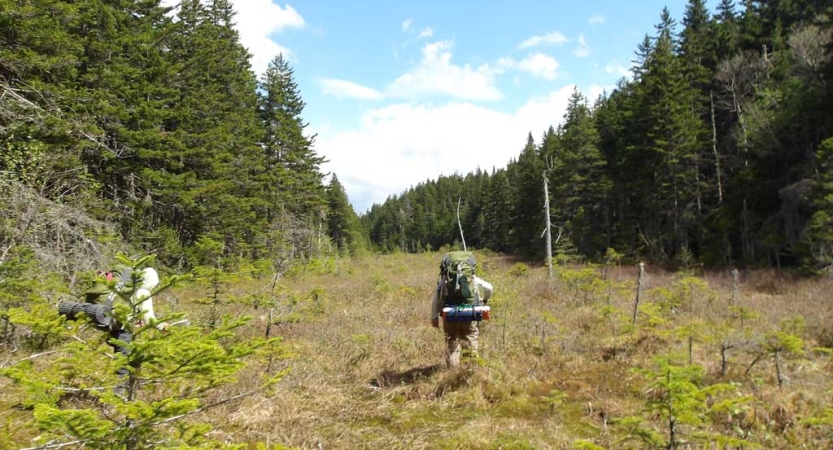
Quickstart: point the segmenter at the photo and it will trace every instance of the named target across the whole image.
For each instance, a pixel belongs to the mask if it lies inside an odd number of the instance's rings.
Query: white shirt
[[[477,295],[483,303],[486,303],[490,298],[493,292],[493,288],[492,284],[474,275],[474,283],[475,289],[478,289]],[[440,292],[442,288],[442,281],[439,281],[434,291],[432,300],[431,313],[431,320],[438,319],[441,311],[442,303],[440,299]]]
[[[141,285],[134,294],[133,301],[138,304],[140,317],[134,318],[143,325],[156,321],[153,305],[153,299],[151,296],[151,290],[155,288],[159,282],[159,278],[157,272],[152,268],[145,268],[142,272],[142,281]]]
[[[156,320],[153,307],[153,299],[149,290],[144,288],[139,288],[134,295],[135,302],[138,303],[139,309],[141,315],[140,319],[144,325]]]

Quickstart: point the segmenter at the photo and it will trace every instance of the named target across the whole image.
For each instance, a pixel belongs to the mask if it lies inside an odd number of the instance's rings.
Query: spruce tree
[[[513,213],[511,223],[511,227],[513,231],[512,244],[515,251],[527,258],[537,257],[543,259],[543,252],[541,248],[544,213],[543,188],[543,181],[544,163],[539,156],[538,150],[530,132],[526,144],[518,158],[516,166],[510,174],[509,182],[512,190]]]
[[[699,115],[705,116],[707,112],[708,92],[710,88],[712,76],[717,64],[713,37],[714,29],[703,0],[689,0],[682,23],[684,28],[681,34],[680,47],[680,56],[685,74],[691,88],[697,91],[695,106]]]
[[[605,162],[599,150],[599,136],[590,110],[583,95],[575,90],[570,98],[560,131],[560,150],[554,160],[552,191],[554,203],[560,212],[560,222],[565,225],[565,237],[569,238],[581,254],[591,258],[598,258],[605,252],[607,243],[605,224],[607,201],[610,185],[605,173]]]
[[[829,270],[833,265],[833,138],[827,138],[820,146],[816,155],[816,159],[819,187],[816,192],[814,202],[817,206],[817,210],[813,215],[810,222],[807,243],[808,252],[806,264],[813,270]]]
[[[493,250],[505,252],[509,250],[512,231],[510,222],[512,207],[510,194],[511,190],[505,169],[498,169],[491,175],[484,207],[484,216],[485,228],[484,232],[485,246]]]
[[[85,48],[78,37],[78,31],[82,26],[81,10],[86,2],[67,2],[56,0],[42,0],[30,2],[3,0],[0,5],[0,84],[3,94],[0,98],[0,170],[31,186],[37,186],[46,197],[63,201],[83,201],[94,188],[85,173],[80,157],[84,147],[91,144],[89,131],[84,120],[86,110],[78,108],[76,83]],[[19,173],[22,158],[26,160],[26,174]]]
[[[642,79],[644,100],[648,106],[649,129],[647,134],[650,153],[646,162],[651,167],[654,191],[645,195],[648,199],[644,232],[646,240],[653,243],[649,248],[656,258],[673,258],[676,254],[689,246],[689,233],[694,223],[699,192],[697,155],[701,144],[697,138],[703,135],[703,125],[691,107],[693,91],[685,81],[676,52],[677,43],[674,37],[674,22],[667,9],[663,9],[660,22],[656,27],[658,31],[656,43],[648,63],[648,75]]]
[[[304,135],[306,125],[301,116],[305,106],[294,78],[294,72],[282,55],[278,55],[271,62],[259,81],[258,102],[258,111],[264,135],[262,145],[265,150],[267,169],[264,178],[265,194],[269,201],[269,216],[273,226],[305,231],[292,233],[291,244],[296,249],[307,247],[307,255],[313,252],[308,244],[316,234],[322,232],[326,202],[320,169],[324,159],[315,153],[313,146],[315,136]]]
[[[322,179],[319,166],[325,159],[314,152],[313,145],[315,136],[308,136],[304,134],[307,125],[303,120],[302,115],[305,105],[294,77],[294,71],[282,55],[278,55],[270,63],[259,84],[259,105],[260,119],[265,131],[264,146],[267,155],[270,174],[270,183],[276,191],[274,195],[276,206],[286,208],[301,217],[316,216],[321,209],[323,200]]]
[[[594,122],[599,134],[599,148],[607,165],[607,175],[611,181],[610,208],[608,214],[608,224],[610,239],[608,246],[631,253],[639,243],[638,237],[629,231],[638,229],[639,206],[643,200],[638,189],[632,189],[645,181],[639,176],[645,169],[639,165],[640,158],[638,156],[642,147],[635,144],[644,139],[640,130],[643,125],[640,112],[641,104],[635,93],[637,86],[636,82],[619,82],[617,89],[594,111]]]
[[[158,322],[137,325],[127,317],[140,315],[140,300],[133,295],[141,281],[141,269],[154,261],[151,256],[132,261],[121,254],[119,262],[132,269],[132,279],[120,290],[112,281],[109,285],[116,295],[114,319],[132,334],[131,342],[110,340],[107,333],[86,325],[90,322],[77,316],[75,321],[68,321],[53,308],[39,302],[10,311],[11,320],[56,343],[50,350],[16,362],[3,368],[0,374],[13,382],[9,389],[31,412],[20,426],[36,431],[35,448],[83,447],[92,449],[225,448],[210,437],[211,425],[196,420],[199,412],[266,390],[281,378],[282,374],[266,374],[255,388],[225,398],[216,396],[217,391],[234,383],[236,374],[260,356],[285,357],[285,348],[274,339],[236,339],[235,334],[249,319],[226,319],[212,332],[195,326],[172,326],[166,331],[159,331],[158,323],[183,319],[181,314],[163,315],[157,307]],[[127,351],[110,358],[110,344],[124,345]],[[178,280],[174,277],[166,280],[151,294],[156,295]]]
[[[248,52],[240,44],[234,21],[234,12],[227,1],[216,0],[204,7],[199,1],[185,0],[180,6],[178,27],[179,31],[171,46],[168,57],[183,64],[173,82],[180,91],[180,97],[167,125],[170,135],[169,160],[174,170],[166,173],[164,196],[176,209],[169,214],[175,218],[180,241],[186,246],[192,245],[204,233],[224,234],[227,252],[256,257],[266,244],[262,231],[267,229],[260,199],[260,174],[265,168],[264,156],[257,140],[260,130],[256,114],[256,80],[250,69]]]
[[[363,241],[360,226],[355,212],[350,204],[346,193],[343,186],[334,173],[326,190],[328,207],[327,211],[328,229],[328,234],[337,247],[339,251],[355,254],[363,248]]]
[[[739,22],[739,31],[738,42],[740,49],[756,52],[761,52],[761,45],[768,42],[761,39],[764,33],[763,26],[763,21],[760,12],[760,7],[755,0],[743,0],[743,10]]]
[[[715,41],[717,62],[721,61],[731,56],[737,51],[738,41],[738,20],[735,9],[735,4],[733,0],[721,0],[716,10],[715,21]]]

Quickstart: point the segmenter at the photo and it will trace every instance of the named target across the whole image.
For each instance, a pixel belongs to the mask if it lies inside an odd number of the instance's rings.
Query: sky
[[[537,143],[548,127],[560,124],[569,97],[576,88],[592,102],[604,91],[610,92],[621,77],[630,77],[630,66],[637,47],[647,32],[651,36],[664,6],[679,23],[685,8],[685,0],[623,2],[619,0],[570,1],[546,0],[480,0],[400,2],[376,0],[324,0],[288,4],[270,0],[235,0],[241,42],[252,55],[252,69],[260,75],[274,56],[282,53],[292,66],[305,106],[303,118],[308,124],[307,133],[315,135],[314,151],[327,160],[321,170],[339,177],[356,212],[360,214],[409,188],[439,176],[505,167],[523,149],[530,131]],[[178,0],[162,0],[171,6]]]

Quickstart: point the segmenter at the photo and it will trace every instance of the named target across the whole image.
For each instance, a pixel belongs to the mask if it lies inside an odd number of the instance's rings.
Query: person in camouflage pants
[[[448,367],[459,367],[464,345],[469,353],[476,355],[479,348],[479,330],[477,321],[463,322],[455,322],[443,321],[443,329],[446,343],[445,358]],[[439,282],[433,294],[431,313],[431,322],[433,327],[439,328],[439,317],[443,306],[441,300],[442,282]],[[492,284],[474,275],[474,284],[483,303],[487,303],[492,294],[493,288]]]

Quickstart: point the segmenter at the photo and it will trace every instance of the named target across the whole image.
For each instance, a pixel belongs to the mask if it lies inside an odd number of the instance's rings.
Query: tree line
[[[420,184],[373,207],[362,219],[374,246],[383,251],[418,251],[453,243],[459,239],[456,224],[457,202],[468,245],[543,259],[544,179],[549,185],[554,251],[563,258],[594,261],[603,260],[609,249],[626,256],[670,264],[798,266],[815,272],[833,264],[833,101],[832,7],[821,0],[747,0],[736,6],[732,0],[721,0],[712,14],[702,0],[688,0],[681,28],[664,8],[652,34],[646,34],[635,53],[631,79],[621,79],[614,90],[591,101],[575,90],[561,123],[536,140],[530,133],[520,154],[504,168],[447,176]]]
[[[277,54],[263,74],[255,75],[235,27],[233,4],[228,0],[183,0],[174,14],[157,0],[36,0],[32,1],[0,0],[0,191],[8,209],[20,192],[33,193],[43,207],[58,205],[73,207],[77,217],[62,219],[60,227],[70,229],[82,218],[112,225],[110,238],[122,240],[140,251],[157,253],[162,263],[172,267],[189,267],[226,261],[312,257],[326,251],[355,251],[362,241],[357,218],[335,176],[327,186],[320,165],[325,161],[314,149],[314,137],[306,131],[302,115],[305,106],[289,62]],[[36,229],[9,212],[0,224],[0,249],[5,254],[16,245],[33,244]],[[77,241],[102,239],[102,234],[83,231]]]

